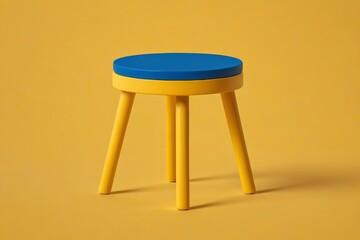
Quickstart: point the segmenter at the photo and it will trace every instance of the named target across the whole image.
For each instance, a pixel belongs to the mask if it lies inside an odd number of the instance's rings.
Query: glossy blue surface
[[[221,78],[228,77],[240,74],[242,71],[242,61],[236,58],[222,55],[197,53],[155,53],[153,54],[147,54],[128,56],[120,58],[114,61],[113,66],[114,72],[120,75],[135,78],[161,80],[195,80]]]

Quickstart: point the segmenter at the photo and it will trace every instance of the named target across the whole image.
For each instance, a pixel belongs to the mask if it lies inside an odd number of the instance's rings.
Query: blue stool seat
[[[134,78],[158,80],[200,80],[222,78],[234,76],[241,73],[243,64],[241,60],[236,58],[222,55],[198,53],[156,53],[154,54],[146,54],[123,57],[115,60],[113,64],[113,69],[115,73],[124,76]]]

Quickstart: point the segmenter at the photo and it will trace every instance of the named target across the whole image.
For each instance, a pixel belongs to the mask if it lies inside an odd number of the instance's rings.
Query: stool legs
[[[190,208],[189,193],[189,96],[167,96],[166,130],[167,140],[167,180],[173,182],[176,180],[176,207],[180,210],[186,210]],[[99,189],[99,194],[107,194],[111,192],[113,182],[119,156],[124,138],[127,125],[136,93],[122,92],[117,111],[114,125],[107,154],[101,179]],[[221,93],[222,101],[227,119],[234,150],[238,165],[240,177],[244,193],[250,194],[256,192],[242,128],[235,95],[234,91],[225,93]]]
[[[189,209],[189,96],[177,96],[176,99],[176,206],[178,210],[185,210]]]
[[[115,120],[108,150],[103,170],[99,188],[99,194],[107,194],[111,192],[111,190],[114,178],[118,160],[124,137],[128,121],[133,103],[135,95],[134,93],[126,92],[122,92],[120,98]]]
[[[175,135],[176,129],[175,125],[176,119],[176,96],[167,96],[166,99],[166,157],[167,161],[166,168],[166,176],[168,181],[171,182],[175,182],[176,180],[176,146],[175,139],[176,133]]]
[[[222,100],[225,112],[232,141],[234,150],[238,165],[239,173],[244,193],[248,194],[255,193],[256,191],[248,155],[242,128],[239,114],[237,104],[236,97],[234,91],[225,93],[221,93]]]

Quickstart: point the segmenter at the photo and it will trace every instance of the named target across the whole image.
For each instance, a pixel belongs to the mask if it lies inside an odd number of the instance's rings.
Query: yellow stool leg
[[[126,129],[129,118],[135,95],[134,93],[126,92],[122,92],[120,98],[115,120],[108,150],[103,170],[99,188],[99,194],[107,194],[111,192],[111,190],[116,170],[118,160]]]
[[[185,210],[189,209],[189,96],[177,96],[176,99],[176,206],[178,210]]]
[[[234,91],[230,91],[232,92],[221,93],[222,100],[225,111],[226,116],[235,154],[237,160],[239,172],[240,177],[243,188],[243,192],[247,194],[255,193],[256,191],[252,173],[248,155],[246,147],[245,140],[242,128],[239,114],[237,104],[236,97]]]
[[[167,180],[170,182],[175,182],[176,180],[176,158],[175,133],[176,129],[175,125],[176,119],[176,112],[175,108],[176,102],[176,97],[174,96],[167,96],[166,99],[166,141],[167,149],[166,156],[167,160],[166,171]]]

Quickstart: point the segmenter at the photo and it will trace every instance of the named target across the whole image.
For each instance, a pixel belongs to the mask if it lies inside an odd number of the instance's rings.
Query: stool
[[[113,68],[113,86],[121,91],[121,94],[109,146],[99,188],[99,194],[110,194],[118,160],[133,102],[136,93],[162,95],[166,95],[166,127],[167,161],[166,173],[168,181],[176,183],[176,206],[178,210],[186,210],[190,208],[189,199],[189,95],[198,95],[220,93],[225,111],[231,138],[238,166],[239,173],[244,193],[249,194],[256,192],[246,147],[234,91],[242,86],[242,61],[236,58],[220,55],[196,53],[155,53],[130,56],[120,58],[114,61]]]

